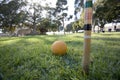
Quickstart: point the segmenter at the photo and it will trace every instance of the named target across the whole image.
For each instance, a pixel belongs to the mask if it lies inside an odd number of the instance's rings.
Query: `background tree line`
[[[67,7],[68,1],[69,0],[57,0],[56,5],[56,7],[51,7],[50,4],[52,3],[46,3],[46,5],[44,6],[38,3],[30,3],[26,0],[0,0],[0,27],[3,31],[4,32],[14,33],[15,29],[17,28],[28,27],[33,29],[33,34],[42,33],[40,34],[45,34],[46,31],[59,31],[59,26],[63,26],[64,31],[78,31],[79,29],[83,29],[84,23],[84,0],[75,0],[74,3],[74,14],[72,15],[68,15],[67,10],[68,12],[68,5]],[[99,25],[99,27],[103,28],[106,23],[116,22],[114,23],[120,22],[120,1],[118,0],[95,0],[94,4],[93,5],[93,25]],[[73,18],[74,18],[74,22],[69,23],[65,28],[65,20],[69,21],[69,20]],[[46,12],[46,15],[42,15],[45,14],[42,12]],[[45,1],[43,0],[38,0],[41,1]],[[79,17],[78,15],[79,13]]]
[[[104,28],[104,25],[107,23],[119,23],[120,21],[120,0],[97,0],[94,4],[94,10],[93,19],[93,23],[94,25],[98,25],[100,28]]]

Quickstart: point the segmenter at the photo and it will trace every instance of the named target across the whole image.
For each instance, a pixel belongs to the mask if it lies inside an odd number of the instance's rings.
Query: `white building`
[[[115,24],[109,23],[111,24],[105,24],[103,29],[102,29],[98,26],[96,25],[94,29],[96,33],[97,32],[98,32],[102,30],[106,32],[111,31],[120,31],[120,23]]]
[[[111,31],[109,30],[114,31],[120,31],[120,23],[115,24],[109,23],[111,24],[106,24],[104,27],[105,32],[106,31]]]

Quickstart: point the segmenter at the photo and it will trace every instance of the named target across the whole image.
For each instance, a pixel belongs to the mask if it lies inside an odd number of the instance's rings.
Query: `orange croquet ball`
[[[60,40],[56,41],[52,44],[51,49],[53,53],[53,54],[58,55],[63,55],[67,53],[67,46],[65,42]]]

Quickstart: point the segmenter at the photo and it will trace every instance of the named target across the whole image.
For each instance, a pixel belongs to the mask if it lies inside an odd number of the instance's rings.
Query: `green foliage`
[[[71,26],[73,26],[73,30],[76,31],[81,30],[79,29],[83,29],[84,23],[84,12],[82,12],[80,16],[80,19],[72,23],[74,24]]]
[[[42,19],[40,25],[42,26],[40,27],[46,28],[50,28],[48,27],[52,24],[51,23],[50,19],[47,18],[43,18],[45,19]]]
[[[78,31],[80,27],[79,24],[79,20],[72,23],[74,24],[72,26],[74,31]]]
[[[75,10],[74,15],[76,16],[76,20],[73,24],[73,28],[76,32],[77,31],[81,29],[83,29],[84,23],[84,13],[83,4],[84,0],[75,0],[75,4],[74,2],[75,6]],[[80,12],[81,10],[80,19],[77,19],[78,15],[77,17],[78,12]]]
[[[97,19],[100,24],[102,28],[104,24],[112,22],[119,22],[120,14],[119,15],[120,11],[120,8],[119,10],[120,6],[120,1],[118,0],[100,0],[102,1],[98,0],[97,0],[95,4],[94,5],[95,12],[94,17],[95,22]]]
[[[120,78],[120,66],[119,68],[120,63],[119,56],[120,56],[119,51],[120,53],[120,39],[119,37],[120,33],[103,33],[105,34],[99,33],[101,34],[92,34],[91,52],[91,56],[92,60],[90,67],[90,72],[88,76],[82,74],[82,68],[81,64],[83,52],[83,34],[74,34],[62,36],[53,35],[49,36],[49,35],[36,36],[16,37],[4,37],[0,38],[0,77],[1,77],[5,80],[54,80],[119,80]],[[51,48],[50,50],[51,45],[54,41],[59,39],[63,40],[67,43],[68,49],[67,55],[62,56],[58,56],[52,55]]]
[[[67,0],[57,0],[56,5],[56,7],[54,11],[53,16],[57,18],[56,19],[62,22],[62,24],[64,31],[64,35],[65,33],[65,19],[68,19],[68,20],[72,18],[71,14],[68,18],[67,18],[68,14],[65,12],[63,12],[68,10],[67,4]]]
[[[84,0],[75,0],[74,3],[74,9],[75,7],[74,13],[75,17],[76,15],[75,19],[78,19],[77,13],[78,14],[84,7],[83,8],[84,4]]]
[[[67,0],[57,0],[56,4],[56,8],[55,12],[59,12],[59,13],[65,10],[67,10],[67,6],[65,9],[64,6],[67,5]]]
[[[71,24],[67,24],[65,31],[69,32],[72,31],[73,31],[73,26],[72,28],[73,23],[69,23]]]
[[[57,20],[53,20],[53,21],[48,18],[43,18],[38,26],[37,26],[40,31],[40,33],[44,34],[48,31],[57,31],[59,26],[62,24]]]
[[[15,30],[12,28],[17,26],[15,25],[19,25],[18,24],[22,22],[20,21],[24,21],[24,17],[26,17],[22,15],[24,15],[24,12],[21,10],[20,9],[24,6],[26,5],[23,1],[19,0],[15,1],[17,0],[9,0],[11,1],[7,0],[8,1],[4,0],[0,3],[0,20],[1,24],[0,27],[4,29],[4,31],[9,31],[7,32]]]
[[[67,7],[63,7],[67,5],[67,0],[57,0],[56,4],[56,8],[54,9],[53,16],[57,17],[57,19],[61,20],[63,19],[62,18],[67,16],[67,13],[62,12],[69,9]],[[61,16],[60,14],[61,12],[62,14]],[[59,14],[59,17],[58,15]],[[61,18],[61,19],[60,19],[60,18]]]
[[[27,12],[27,16],[26,21],[31,24],[32,24],[33,34],[37,34],[37,25],[41,22],[42,18],[43,5],[42,7],[41,4],[37,3],[32,3],[29,5],[30,7],[28,11],[25,12]],[[30,11],[31,10],[33,11]]]
[[[82,13],[80,15],[79,25],[80,25],[82,29],[84,26],[84,11],[82,11]]]

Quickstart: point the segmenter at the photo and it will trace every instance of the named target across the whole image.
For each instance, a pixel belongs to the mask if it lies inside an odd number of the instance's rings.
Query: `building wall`
[[[114,24],[110,23],[111,24],[106,24],[103,29],[106,33],[107,32],[111,29],[111,31],[115,31],[118,30],[116,31],[120,31],[120,23]],[[101,30],[100,27],[99,28],[96,24],[94,31],[95,29],[95,32],[97,32]],[[115,30],[115,26],[116,24],[116,30]],[[92,27],[92,29],[93,29],[93,28]]]

